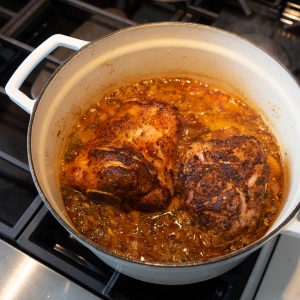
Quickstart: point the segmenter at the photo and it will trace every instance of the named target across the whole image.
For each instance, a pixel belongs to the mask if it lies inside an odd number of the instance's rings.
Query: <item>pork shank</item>
[[[94,140],[84,146],[74,160],[67,164],[64,171],[69,185],[100,199],[116,200],[129,205],[135,209],[145,211],[153,211],[165,208],[174,192],[174,184],[173,171],[176,159],[176,146],[178,139],[180,124],[175,107],[158,101],[145,102],[136,100],[123,103],[109,121],[101,128]]]
[[[199,137],[192,141],[184,155],[182,163],[179,169],[179,180],[181,187],[180,192],[189,210],[195,215],[195,219],[203,229],[203,239],[208,246],[220,246],[240,238],[244,232],[253,232],[257,227],[261,213],[263,199],[265,194],[269,171],[266,160],[266,155],[259,141],[254,136],[238,135],[232,135],[233,130],[226,130],[213,133],[206,136]]]

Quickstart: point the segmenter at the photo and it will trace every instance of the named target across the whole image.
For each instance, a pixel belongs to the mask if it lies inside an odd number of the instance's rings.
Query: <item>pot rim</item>
[[[264,55],[268,55],[284,69],[290,76],[291,80],[293,80],[300,89],[300,86],[294,76],[287,69],[284,65],[262,48],[243,37],[225,30],[206,25],[183,22],[157,22],[153,23],[148,23],[124,28],[105,35],[87,44],[73,54],[61,64],[49,78],[43,88],[40,94],[36,100],[30,118],[27,137],[27,151],[30,170],[36,187],[40,196],[48,209],[55,217],[63,227],[80,240],[105,254],[113,257],[117,259],[136,264],[156,267],[181,268],[210,265],[232,258],[241,254],[245,254],[249,251],[253,252],[259,246],[261,246],[277,234],[296,214],[300,208],[300,200],[295,208],[284,221],[275,228],[256,241],[242,248],[221,256],[212,258],[205,261],[171,263],[165,262],[144,262],[113,253],[101,247],[72,228],[58,215],[43,192],[37,176],[34,169],[31,147],[31,141],[33,124],[38,105],[42,98],[49,84],[59,71],[75,57],[79,55],[81,51],[103,40],[108,37],[121,34],[132,30],[136,30],[145,27],[178,26],[199,28],[221,33],[230,37],[239,39],[259,49]]]

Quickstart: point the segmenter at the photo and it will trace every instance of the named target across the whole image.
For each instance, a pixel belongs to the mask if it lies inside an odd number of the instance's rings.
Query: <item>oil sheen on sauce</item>
[[[284,185],[284,174],[279,147],[275,138],[256,110],[247,105],[243,100],[195,80],[184,78],[163,78],[142,81],[117,89],[93,105],[81,116],[68,139],[68,143],[64,151],[64,160],[60,167],[61,188],[63,197],[68,213],[78,232],[98,245],[110,252],[136,260],[152,262],[168,262],[172,263],[205,261],[213,257],[220,256],[239,249],[260,238],[273,223],[282,205]],[[82,145],[89,142],[93,137],[95,133],[114,113],[122,102],[133,98],[165,101],[176,107],[181,116],[183,126],[182,135],[178,146],[179,160],[189,141],[200,134],[230,128],[238,128],[242,134],[254,136],[261,142],[266,151],[270,172],[259,226],[256,232],[244,235],[233,242],[213,248],[206,245],[202,237],[202,231],[193,219],[192,215],[185,209],[181,199],[175,195],[166,211],[151,213],[146,213],[135,211],[124,211],[117,207],[104,202],[91,200],[86,195],[67,186],[64,182],[64,164],[74,158],[79,152]]]

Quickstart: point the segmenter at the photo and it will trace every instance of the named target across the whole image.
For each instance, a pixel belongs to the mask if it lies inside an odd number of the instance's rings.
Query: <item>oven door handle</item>
[[[46,40],[33,51],[22,63],[17,69],[9,80],[5,87],[5,90],[8,96],[19,106],[23,109],[30,114],[32,113],[34,104],[37,99],[31,99],[20,90],[21,86],[28,76],[37,65],[48,55],[58,47],[63,47],[75,50],[78,50],[90,42],[82,40],[59,34],[57,34],[52,36]]]

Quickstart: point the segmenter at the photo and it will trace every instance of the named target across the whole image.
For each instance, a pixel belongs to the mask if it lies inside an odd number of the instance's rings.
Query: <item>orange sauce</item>
[[[79,232],[103,248],[114,253],[136,260],[154,262],[189,262],[204,261],[217,256],[227,254],[259,239],[273,223],[282,205],[284,185],[284,172],[278,143],[258,112],[241,99],[195,80],[184,78],[165,78],[161,79],[153,79],[139,82],[117,89],[93,105],[81,116],[68,140],[65,150],[65,159],[61,166],[63,171],[64,164],[73,159],[79,152],[82,145],[89,142],[100,128],[115,112],[123,101],[135,98],[140,99],[165,101],[175,106],[178,110],[183,126],[182,135],[178,145],[179,161],[190,140],[201,134],[234,127],[240,130],[241,134],[255,136],[261,143],[265,149],[270,172],[258,230],[251,234],[246,234],[231,243],[214,248],[206,245],[202,238],[202,231],[196,224],[193,217],[184,207],[181,199],[175,194],[169,206],[165,211],[153,213],[146,213],[135,211],[124,211],[116,206],[91,200],[85,195],[65,185],[63,172],[61,171],[61,186],[63,198],[70,217]]]

